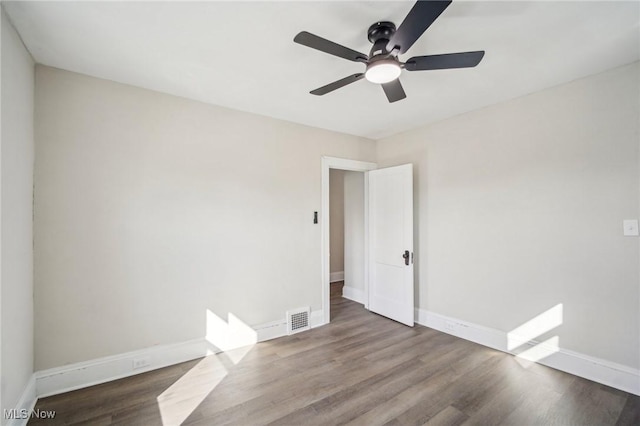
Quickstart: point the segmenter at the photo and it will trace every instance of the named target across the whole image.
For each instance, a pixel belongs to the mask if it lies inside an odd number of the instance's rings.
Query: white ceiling
[[[401,78],[408,98],[390,105],[381,88],[364,80],[319,98],[307,92],[332,81],[363,70],[364,65],[337,58],[292,42],[294,36],[303,29],[367,54],[370,47],[365,30],[377,20],[391,20],[398,26],[414,3],[401,1],[351,2],[341,1],[301,2],[3,2],[6,10],[36,61],[43,64],[218,105],[336,131],[377,139],[442,119],[636,61],[640,58],[640,2],[468,2],[456,0],[401,59],[421,55],[485,49],[485,59],[474,69],[404,72]]]

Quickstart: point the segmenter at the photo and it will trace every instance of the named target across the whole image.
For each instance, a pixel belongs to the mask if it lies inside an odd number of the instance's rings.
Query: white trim
[[[560,348],[555,352],[536,362],[544,365],[640,396],[640,370],[576,352]],[[501,331],[421,309],[415,308],[415,319],[418,324],[511,354],[516,354],[507,348],[507,333]],[[538,345],[537,341],[522,342],[522,344],[531,347]]]
[[[127,377],[221,352],[204,338],[200,338],[180,343],[156,346],[144,349],[67,365],[35,372],[25,391],[17,408],[31,410],[38,398],[59,394]],[[256,331],[258,343],[287,335],[286,318],[251,327]],[[320,310],[311,312],[309,321],[312,329],[323,325],[324,313]],[[148,358],[149,365],[143,368],[133,369],[133,360],[138,358]]]
[[[319,327],[324,325],[328,323],[324,321],[325,317],[324,313],[322,310],[312,311],[310,317],[310,325],[312,329],[318,327]]]
[[[344,279],[344,271],[340,271],[336,272],[331,272],[330,275],[330,283],[341,281],[345,280]]]
[[[285,317],[285,319],[272,322],[253,327],[257,334],[257,341],[261,342],[285,336],[287,336],[287,322]],[[323,310],[318,310],[316,311],[312,311],[309,318],[309,324],[312,329],[320,326],[325,325]]]
[[[345,285],[343,288],[343,293],[342,295],[343,297],[356,302],[359,303],[364,304],[365,299],[363,290]]]
[[[261,342],[285,336],[287,335],[287,323],[285,318],[281,320],[275,321],[268,323],[263,324],[259,326],[253,327],[257,333],[257,341]]]
[[[374,170],[378,167],[376,163],[335,157],[323,156],[322,159],[328,167],[328,168],[335,169],[350,171],[364,172],[367,171]]]
[[[107,382],[198,358],[219,352],[203,338],[175,344],[163,345],[36,372],[30,379],[15,409],[31,412],[38,398],[45,397]],[[626,366],[564,349],[560,350],[537,362],[547,366],[640,396],[640,371]],[[507,350],[507,333],[454,318],[415,308],[416,323],[508,353],[514,352]],[[286,320],[279,320],[252,327],[257,331],[258,342],[286,336]],[[310,320],[311,329],[325,324],[323,310],[311,311]],[[344,297],[362,303],[362,290],[344,286]],[[133,370],[133,358],[149,357],[149,367]],[[25,425],[28,419],[14,419],[7,423],[11,426]],[[531,341],[523,344],[534,347],[539,342]]]
[[[329,244],[330,240],[329,219],[329,173],[330,169],[336,169],[352,171],[364,172],[377,169],[376,163],[345,159],[333,157],[323,156],[321,160],[321,210],[320,214],[321,234],[321,277],[322,311],[324,316],[322,324],[328,324],[330,321],[330,289],[329,285],[330,281]],[[365,172],[365,191],[364,190],[365,202],[364,216],[365,230],[368,223],[368,176]],[[365,294],[367,291],[368,264],[365,264]],[[367,236],[365,232],[365,262],[367,262],[368,256],[366,252],[367,242]]]
[[[187,361],[206,356],[218,352],[206,339],[202,338],[185,342],[167,345],[160,345],[144,349],[72,364],[36,372],[36,385],[38,397],[45,397],[107,382]],[[133,370],[133,362],[134,358],[148,358],[149,366]]]
[[[369,254],[369,231],[368,233],[369,225],[369,172],[364,172],[364,203],[363,207],[364,217],[363,224],[365,232],[364,233],[364,276],[364,288],[362,297],[362,301],[365,309],[369,309],[369,261],[370,263]]]
[[[26,413],[31,414],[37,401],[36,388],[36,381],[35,374],[32,374],[15,408],[17,413]],[[11,419],[5,424],[8,426],[22,426],[26,425],[29,419],[29,415],[25,418],[15,419]]]

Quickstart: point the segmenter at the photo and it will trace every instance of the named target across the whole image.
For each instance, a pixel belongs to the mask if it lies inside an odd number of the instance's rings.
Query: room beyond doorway
[[[343,199],[349,199],[349,209],[353,208],[361,212],[359,221],[362,225],[361,242],[351,236],[351,229],[347,230],[350,251],[352,242],[362,249],[353,251],[359,253],[356,260],[349,257],[346,264],[359,265],[356,267],[348,266],[343,269],[344,273],[352,277],[345,283],[349,287],[350,282],[357,282],[361,284],[358,292],[344,293],[347,298],[356,298],[367,307],[367,236],[365,232],[368,217],[367,206],[368,199],[367,190],[367,177],[365,172],[376,169],[377,164],[330,157],[322,157],[322,208],[321,213],[322,235],[322,247],[321,251],[322,271],[321,281],[322,287],[322,306],[324,323],[330,323],[330,307],[331,255],[330,174],[331,170],[338,170],[358,173],[348,175],[348,186],[344,187],[347,191],[347,196],[343,195]],[[363,200],[359,204],[359,208],[356,208],[356,204],[350,202],[356,198]],[[349,194],[360,194],[355,196]]]
[[[340,294],[346,298],[359,303],[364,304],[365,240],[364,207],[364,172],[330,169],[330,201],[329,205],[330,237],[330,284],[333,291],[334,284],[338,282],[342,283]]]

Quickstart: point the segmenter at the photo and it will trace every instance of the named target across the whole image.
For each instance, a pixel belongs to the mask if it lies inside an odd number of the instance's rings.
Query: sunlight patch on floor
[[[189,416],[215,388],[224,378],[227,374],[227,370],[224,366],[219,357],[221,355],[212,355],[205,358],[157,397],[157,401],[161,416],[163,425],[168,426],[179,425],[186,420]]]
[[[228,375],[228,368],[240,362],[253,347],[257,341],[257,332],[230,312],[228,316],[228,321],[225,321],[207,308],[206,313],[206,340],[213,347],[207,352],[214,354],[204,358],[156,398],[162,420],[163,426],[178,425],[184,422],[222,381]]]

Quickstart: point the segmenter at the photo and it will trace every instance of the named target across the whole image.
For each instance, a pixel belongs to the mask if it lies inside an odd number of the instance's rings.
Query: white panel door
[[[369,194],[369,310],[410,326],[414,326],[413,238],[413,175],[412,163],[368,172]]]

